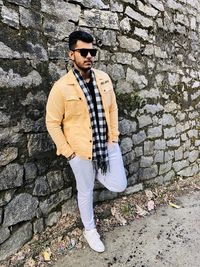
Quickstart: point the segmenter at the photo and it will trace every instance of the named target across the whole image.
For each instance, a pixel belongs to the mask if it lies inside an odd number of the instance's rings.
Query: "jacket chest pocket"
[[[105,85],[103,86],[102,87],[102,94],[106,105],[108,108],[111,104],[112,100],[112,87],[108,85],[107,86]]]
[[[85,112],[85,102],[81,97],[74,95],[70,96],[66,96],[65,99],[65,115],[68,116],[79,116]]]

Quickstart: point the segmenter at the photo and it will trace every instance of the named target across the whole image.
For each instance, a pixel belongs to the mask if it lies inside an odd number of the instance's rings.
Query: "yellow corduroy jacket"
[[[68,158],[74,151],[80,158],[92,160],[92,131],[89,112],[86,98],[75,77],[71,69],[67,74],[62,77],[55,83],[50,92],[47,103],[46,110],[46,123],[47,129],[57,148],[57,155],[62,155]],[[108,75],[104,72],[99,70],[93,69],[96,77],[97,86],[100,92],[105,113],[105,116],[108,128],[108,142],[117,142],[119,133],[118,128],[118,111],[115,94],[113,88],[112,83]]]

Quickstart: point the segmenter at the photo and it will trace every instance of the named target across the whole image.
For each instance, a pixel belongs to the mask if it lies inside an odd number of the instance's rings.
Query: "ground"
[[[100,254],[92,251],[86,243],[82,235],[82,227],[78,212],[64,216],[61,219],[56,225],[47,229],[42,235],[37,235],[18,252],[0,265],[2,267],[19,266],[32,267],[41,266],[68,267],[103,266],[108,267],[112,266],[143,267],[157,267],[166,266],[181,267],[185,266],[199,267],[200,258],[198,249],[200,245],[200,175],[186,179],[178,178],[170,185],[156,186],[128,196],[123,196],[117,199],[97,205],[96,204],[95,211],[98,228],[106,247],[106,251]]]

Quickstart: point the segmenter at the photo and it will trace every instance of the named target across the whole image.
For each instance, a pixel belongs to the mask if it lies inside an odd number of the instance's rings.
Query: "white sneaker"
[[[83,234],[89,245],[94,251],[100,252],[104,252],[105,250],[104,244],[103,243],[100,239],[100,236],[97,231],[96,228],[95,229],[89,230],[84,230]]]

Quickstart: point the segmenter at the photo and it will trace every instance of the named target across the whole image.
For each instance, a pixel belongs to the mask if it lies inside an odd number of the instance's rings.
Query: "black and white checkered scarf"
[[[92,157],[93,165],[96,171],[97,171],[99,168],[104,175],[107,172],[109,164],[108,156],[107,143],[107,126],[102,103],[101,97],[99,91],[97,87],[95,75],[93,70],[91,70],[91,77],[94,89],[96,100],[98,114],[98,118],[96,118],[95,110],[91,95],[88,87],[83,78],[78,70],[74,68],[73,72],[80,86],[84,93],[87,100],[88,108],[90,116],[91,123],[93,134],[93,151]],[[97,119],[99,119],[99,127],[98,129]]]

